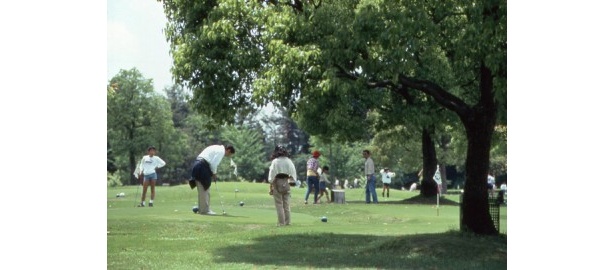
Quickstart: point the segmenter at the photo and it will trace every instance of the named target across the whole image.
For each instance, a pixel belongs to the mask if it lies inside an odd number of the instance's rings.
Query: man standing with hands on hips
[[[210,194],[209,190],[212,180],[217,182],[217,175],[216,175],[218,166],[225,156],[230,157],[236,152],[232,145],[212,145],[207,147],[197,156],[192,169],[192,178],[190,181],[190,185],[192,189],[196,186],[198,191],[198,213],[204,215],[215,215],[216,213],[210,210]]]
[[[375,173],[375,168],[373,160],[371,159],[371,155],[369,150],[363,150],[362,155],[366,159],[365,164],[365,173],[367,182],[366,183],[366,203],[370,204],[370,194],[374,203],[378,203],[377,195],[376,190],[375,184],[376,180]]]

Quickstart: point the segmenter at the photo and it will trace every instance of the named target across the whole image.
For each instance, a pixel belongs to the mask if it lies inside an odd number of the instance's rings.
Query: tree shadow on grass
[[[391,201],[379,199],[379,204],[405,204],[426,205],[434,205],[438,204],[436,196],[430,197],[426,197],[418,195],[407,199],[401,200],[391,200]],[[456,201],[451,200],[444,196],[440,197],[439,204],[444,205],[459,206],[460,204]],[[358,200],[356,201],[346,201],[346,203],[357,204],[365,204],[365,201]]]
[[[248,244],[232,245],[214,251],[217,263],[242,263],[269,268],[287,267],[308,268],[366,268],[389,269],[506,269],[506,237],[498,236],[481,237],[457,232],[446,232],[448,233],[393,236],[358,235],[328,233],[324,234],[309,233],[303,234],[279,234],[251,239]]]

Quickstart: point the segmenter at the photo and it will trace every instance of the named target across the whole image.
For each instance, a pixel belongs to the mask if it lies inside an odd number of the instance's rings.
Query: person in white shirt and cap
[[[211,185],[212,181],[217,181],[217,169],[223,158],[232,156],[235,152],[235,148],[231,145],[223,146],[225,145],[212,145],[205,148],[197,157],[192,168],[192,178],[190,181],[190,185],[193,190],[196,185],[198,192],[198,213],[204,215],[215,215],[216,213],[210,210],[210,194],[209,189]]]

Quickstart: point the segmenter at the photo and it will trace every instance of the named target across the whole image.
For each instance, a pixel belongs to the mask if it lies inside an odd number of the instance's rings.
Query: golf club
[[[233,174],[235,175],[235,181],[236,179],[234,186],[235,184],[235,199],[237,198],[237,194],[239,191],[237,187],[238,175],[237,170],[237,166],[231,158],[230,161],[230,166],[234,168]]]
[[[220,199],[222,210],[223,211],[222,214],[225,215],[226,215],[226,213],[224,209],[223,203],[222,202],[222,198],[217,186],[217,180],[215,180],[214,183],[216,188],[216,192],[218,193]]]

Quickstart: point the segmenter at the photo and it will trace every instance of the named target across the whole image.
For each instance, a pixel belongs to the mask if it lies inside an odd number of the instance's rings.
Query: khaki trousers
[[[198,202],[199,214],[203,214],[203,215],[210,211],[210,193],[208,188],[206,191],[200,181],[196,181],[198,193]]]
[[[290,225],[290,208],[289,201],[290,193],[282,194],[278,193],[277,190],[273,189],[273,194],[275,205],[277,212],[278,222],[278,226],[281,226]]]

